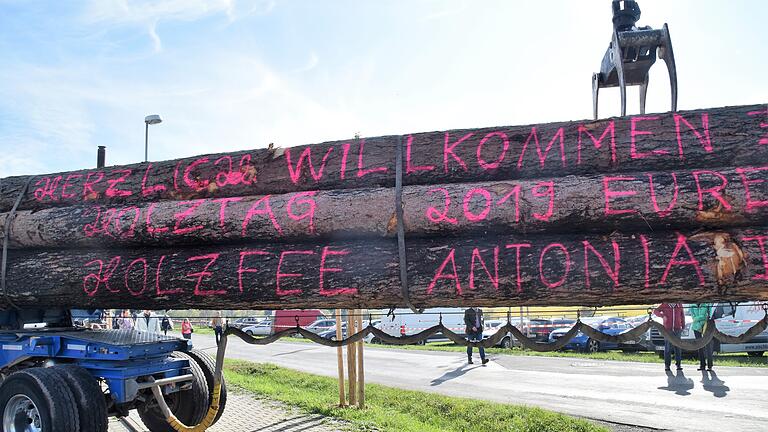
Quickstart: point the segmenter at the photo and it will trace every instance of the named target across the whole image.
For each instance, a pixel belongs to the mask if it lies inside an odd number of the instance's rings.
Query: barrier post
[[[338,374],[339,396],[339,407],[346,407],[344,370],[343,348],[339,345],[337,348],[337,364]],[[343,339],[342,326],[342,317],[340,308],[335,310],[336,322],[336,339],[339,340]]]
[[[356,405],[357,401],[357,390],[356,386],[357,382],[356,363],[356,348],[353,343],[347,345],[348,380],[349,384],[348,395],[348,401],[350,406]],[[347,337],[354,333],[354,310],[347,310]]]
[[[364,352],[364,341],[361,340],[357,342],[358,348],[357,356],[358,390],[358,408],[362,410],[365,406],[365,395],[364,360],[363,354]],[[356,312],[357,332],[362,331],[363,329],[363,323],[362,310],[358,309]]]

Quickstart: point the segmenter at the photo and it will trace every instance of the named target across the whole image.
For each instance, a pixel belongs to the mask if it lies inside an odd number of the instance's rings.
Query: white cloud
[[[0,74],[7,100],[23,101],[14,108],[23,121],[13,133],[35,144],[8,149],[19,157],[0,166],[2,176],[83,168],[84,159],[90,164],[97,145],[108,145],[107,164],[133,163],[143,159],[143,115],[161,113],[165,122],[150,129],[150,159],[160,160],[206,153],[263,147],[272,141],[280,147],[337,138],[340,130],[347,130],[350,137],[359,120],[330,101],[319,101],[300,90],[291,80],[257,58],[240,54],[218,53],[201,62],[198,58],[184,56],[173,61],[173,68],[150,83],[130,77],[119,78],[92,64],[45,68],[20,64]],[[0,143],[23,142],[9,138],[10,130],[0,131]]]
[[[310,71],[316,67],[319,63],[319,58],[313,50],[310,54],[306,64],[296,69],[294,72],[301,73]]]
[[[157,31],[158,24],[163,21],[195,21],[211,15],[220,14],[226,15],[230,22],[240,19],[253,14],[262,15],[270,13],[276,5],[276,0],[127,0],[90,0],[84,10],[82,20],[87,24],[93,25],[120,26],[137,26],[145,30],[152,41],[155,52],[160,52],[162,48],[162,43]]]

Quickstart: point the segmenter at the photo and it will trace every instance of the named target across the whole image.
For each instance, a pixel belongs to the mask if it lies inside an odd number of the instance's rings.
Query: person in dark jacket
[[[466,309],[464,316],[464,322],[466,326],[465,332],[468,341],[482,341],[482,336],[484,325],[483,314],[482,310],[476,307]],[[485,365],[489,361],[485,356],[484,348],[480,345],[479,350],[482,364]],[[472,358],[473,350],[471,345],[467,345],[468,364],[473,364]]]
[[[685,317],[682,303],[663,303],[652,312],[658,316],[663,318],[663,327],[674,335],[678,337],[680,336],[685,325]],[[676,367],[678,371],[682,370],[681,362],[682,356],[681,348],[671,344],[669,340],[665,339],[665,349],[664,353],[665,371],[670,371],[672,351],[674,349]]]
[[[162,319],[161,322],[161,329],[163,332],[165,336],[169,330],[173,330],[173,325],[171,319],[167,316],[169,315],[165,314]]]

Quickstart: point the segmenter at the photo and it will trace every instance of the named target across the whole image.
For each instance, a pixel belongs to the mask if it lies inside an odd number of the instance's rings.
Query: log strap
[[[421,313],[424,309],[419,309],[414,306],[410,300],[407,276],[407,260],[405,244],[405,231],[402,199],[403,179],[403,154],[402,135],[397,137],[396,155],[395,180],[395,211],[397,222],[397,231],[398,251],[400,275],[401,291],[404,304],[408,307],[415,313]]]
[[[704,347],[714,339],[724,343],[746,343],[768,328],[768,308],[764,317],[747,331],[737,336],[728,335],[717,330],[714,319],[709,320],[705,331],[701,338],[692,340],[682,339],[665,329],[663,325],[651,319],[621,334],[611,335],[601,332],[578,320],[571,329],[554,342],[548,343],[541,343],[527,337],[509,321],[490,337],[481,341],[470,341],[446,327],[441,323],[413,335],[396,337],[370,325],[342,340],[329,340],[298,326],[286,329],[266,337],[256,338],[236,328],[228,328],[223,336],[235,335],[247,343],[257,345],[266,345],[277,341],[282,338],[300,334],[305,338],[322,345],[332,347],[339,347],[358,342],[370,334],[387,344],[402,345],[415,344],[426,340],[433,335],[441,333],[457,345],[489,348],[498,345],[509,333],[526,348],[539,352],[557,351],[563,348],[580,332],[597,341],[609,343],[621,343],[638,340],[651,329],[655,329],[673,345],[688,351],[695,351]]]
[[[20,309],[12,300],[8,294],[7,289],[6,280],[7,264],[8,246],[10,234],[10,226],[15,215],[17,209],[29,186],[33,177],[29,176],[20,191],[11,210],[6,216],[3,238],[2,255],[0,266],[0,290],[5,301],[16,309]]]

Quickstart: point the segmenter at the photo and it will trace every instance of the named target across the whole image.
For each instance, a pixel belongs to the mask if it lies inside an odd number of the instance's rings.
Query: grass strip
[[[552,357],[561,357],[600,360],[609,360],[648,363],[663,363],[663,359],[653,352],[636,352],[606,351],[594,353],[586,353],[570,351],[538,352],[516,348],[509,349],[499,348],[489,348],[485,351],[490,354],[505,355]],[[756,357],[751,357],[744,353],[715,354],[714,361],[715,366],[750,367],[768,367],[768,356]],[[424,345],[394,345],[366,344],[367,348],[397,349],[430,351],[465,352],[466,347],[456,345],[450,342],[431,342]],[[298,338],[283,338],[279,341],[292,342],[299,342],[312,343],[308,339]],[[698,358],[685,358],[682,363],[692,365],[698,365]]]
[[[227,359],[224,370],[227,383],[273,400],[278,400],[311,413],[342,419],[350,422],[354,430],[371,430],[399,432],[459,431],[508,432],[609,432],[606,428],[595,425],[587,421],[536,408],[444,396],[425,392],[405,390],[374,384],[366,384],[366,409],[338,408],[338,384],[335,379],[296,371],[274,365]]]

